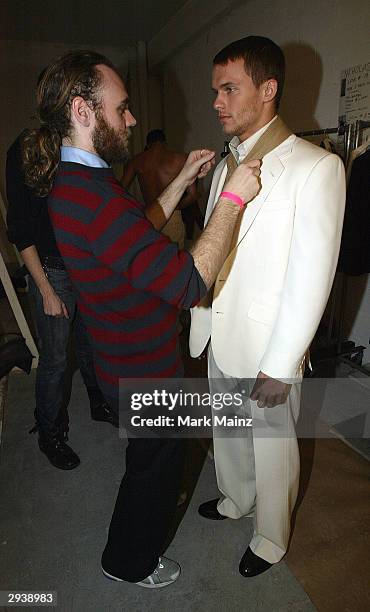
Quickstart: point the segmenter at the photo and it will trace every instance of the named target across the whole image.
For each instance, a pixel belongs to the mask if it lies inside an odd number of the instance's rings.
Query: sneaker
[[[151,575],[139,582],[135,583],[140,586],[154,589],[168,586],[177,580],[180,574],[181,569],[178,563],[165,557],[160,557],[157,567]],[[122,582],[124,580],[106,572],[103,567],[102,569],[103,574],[108,578],[117,581]]]

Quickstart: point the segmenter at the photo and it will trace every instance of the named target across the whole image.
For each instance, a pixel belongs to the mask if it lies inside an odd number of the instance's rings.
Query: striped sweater
[[[193,307],[207,292],[190,253],[181,250],[165,236],[156,230],[146,218],[142,206],[117,182],[110,168],[94,168],[71,162],[61,162],[53,188],[48,200],[49,211],[58,247],[77,293],[77,302],[93,346],[96,373],[103,393],[109,397],[117,397],[120,378],[168,378],[182,376],[182,366],[178,348],[177,309]]]

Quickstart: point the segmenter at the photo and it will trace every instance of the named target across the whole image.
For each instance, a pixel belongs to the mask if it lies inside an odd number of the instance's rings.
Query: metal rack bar
[[[307,131],[299,132],[296,135],[300,137],[314,136],[318,135],[329,134],[337,133],[338,134],[344,134],[345,126],[344,124],[339,126],[331,128],[327,128],[317,129]]]
[[[335,359],[350,365],[354,369],[360,371],[370,377],[370,372],[361,365],[355,363],[349,358],[352,354],[359,353],[365,349],[361,346],[355,346],[350,352],[346,351],[342,353],[343,331],[344,316],[346,304],[347,292],[347,276],[343,274],[341,282],[337,282],[333,292],[327,340],[329,342],[332,336],[335,312],[337,301],[339,298],[339,309],[338,336],[336,344],[336,352]],[[336,133],[344,136],[344,161],[347,166],[351,150],[356,149],[359,145],[361,131],[370,127],[370,121],[358,120],[354,123],[346,124],[342,124],[334,128],[326,128],[303,131],[295,134],[300,137],[305,137]]]

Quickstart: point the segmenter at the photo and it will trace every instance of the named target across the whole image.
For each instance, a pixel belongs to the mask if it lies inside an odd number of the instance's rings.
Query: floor
[[[71,428],[70,443],[81,459],[80,467],[70,472],[57,471],[38,450],[36,437],[27,433],[32,426],[34,371],[28,376],[13,372],[0,390],[0,413],[6,397],[2,436],[0,478],[0,590],[52,590],[58,593],[58,610],[69,612],[110,611],[140,612],[145,609],[161,612],[223,611],[227,612],[258,611],[275,612],[317,610],[321,612],[361,612],[370,609],[368,584],[369,566],[368,460],[370,456],[369,381],[346,368],[340,371],[336,380],[307,381],[303,397],[300,426],[302,470],[300,498],[290,550],[285,559],[265,574],[250,580],[242,579],[237,569],[240,558],[248,544],[252,528],[250,519],[211,523],[198,516],[197,507],[202,501],[218,496],[213,463],[199,442],[191,443],[184,488],[188,491],[190,504],[179,509],[173,531],[176,535],[169,546],[168,555],[180,561],[183,574],[172,587],[153,592],[128,584],[110,582],[100,573],[100,558],[118,486],[124,470],[124,442],[109,425],[92,422],[89,418],[87,397],[78,373],[74,374],[70,407]],[[186,363],[188,376],[205,376],[206,361],[191,360]],[[17,330],[11,315],[0,303],[1,321],[8,333]]]
[[[100,571],[100,557],[118,485],[124,469],[124,442],[109,425],[89,421],[87,400],[79,374],[75,374],[70,407],[71,427],[70,444],[81,457],[81,466],[70,472],[63,472],[52,467],[38,450],[35,436],[27,434],[32,423],[33,393],[33,372],[29,377],[20,373],[10,375],[3,441],[0,484],[2,502],[0,513],[0,565],[1,589],[54,590],[58,595],[58,610],[67,612],[108,611],[140,612],[145,609],[162,612],[221,611],[275,611],[297,610],[304,612],[316,609],[302,587],[284,562],[277,564],[271,571],[252,580],[246,580],[239,575],[237,566],[251,535],[251,519],[214,523],[198,517],[197,510],[199,503],[217,495],[213,464],[197,442],[193,449],[194,475],[201,467],[201,474],[188,509],[168,550],[168,555],[181,561],[182,574],[177,583],[169,588],[154,592],[130,584],[114,583],[104,578]]]

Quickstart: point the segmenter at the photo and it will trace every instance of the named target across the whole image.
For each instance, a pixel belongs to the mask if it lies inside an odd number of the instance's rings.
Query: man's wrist
[[[225,199],[238,205],[240,209],[244,208],[245,202],[241,197],[236,194],[232,192],[226,191],[222,191],[219,197]]]
[[[43,297],[46,297],[55,292],[52,286],[48,280],[46,276],[44,278],[40,279],[38,283],[36,283],[40,292]]]
[[[182,170],[175,178],[172,183],[172,185],[175,191],[179,193],[180,197],[182,196],[185,191],[191,184],[191,182],[185,179],[186,178],[182,176]]]
[[[215,208],[220,208],[228,214],[233,216],[238,217],[241,210],[240,206],[235,203],[232,201],[226,198],[220,197],[217,202]]]

